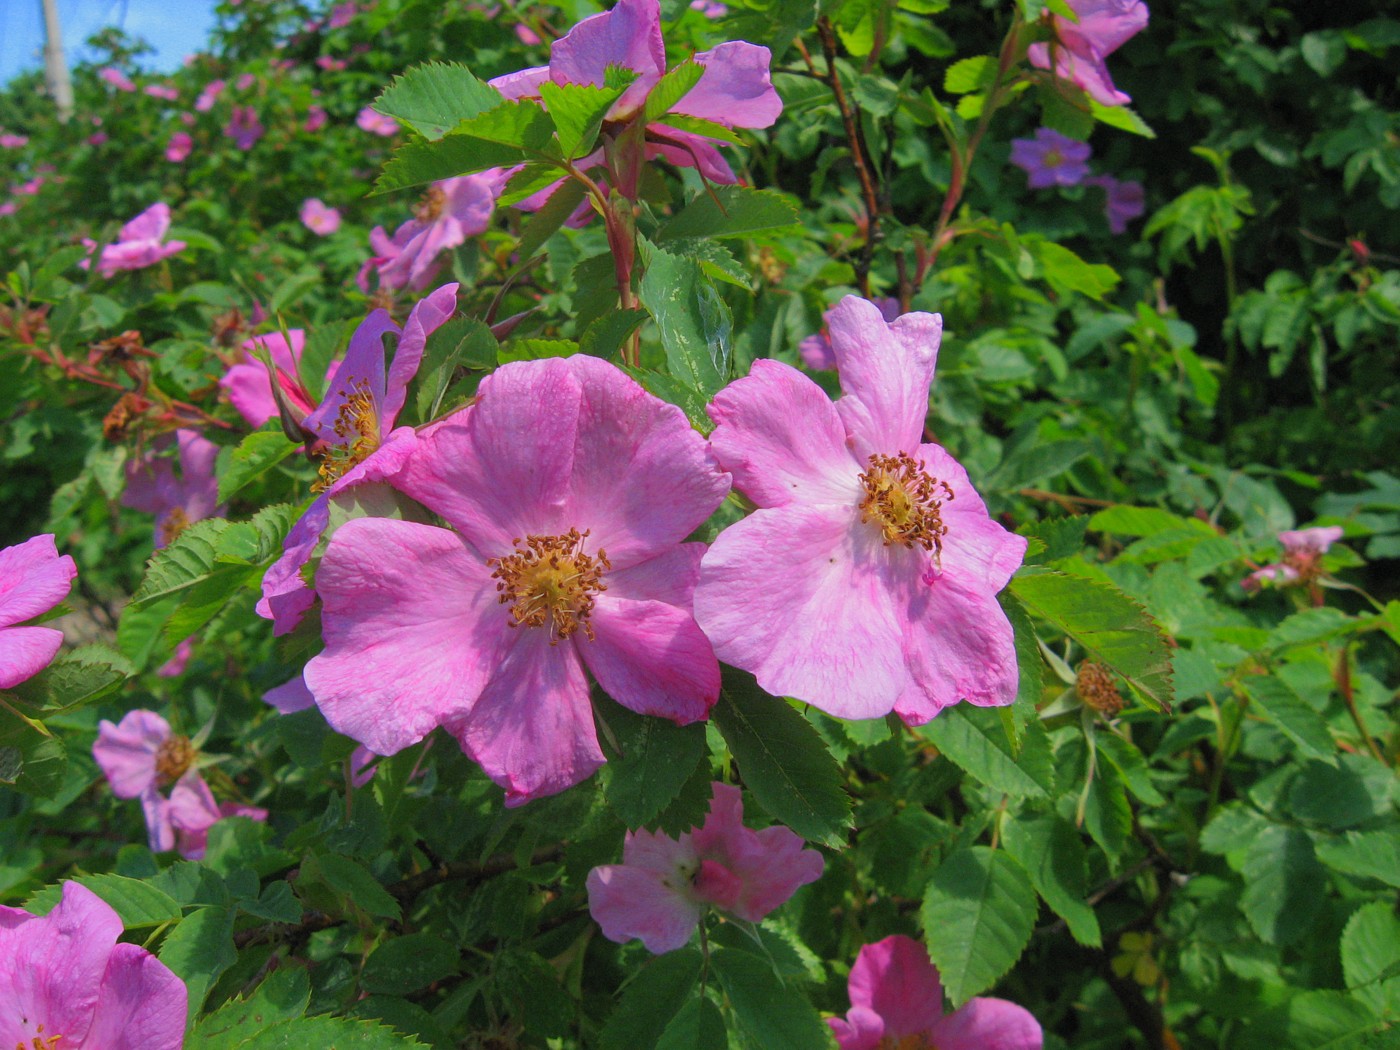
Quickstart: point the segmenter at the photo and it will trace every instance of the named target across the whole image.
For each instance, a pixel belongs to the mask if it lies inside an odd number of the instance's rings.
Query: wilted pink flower
[[[177,476],[172,458],[162,454],[171,444],[170,434],[158,439],[145,456],[129,461],[126,467],[126,488],[122,498],[122,505],[155,515],[155,547],[159,549],[169,544],[190,524],[209,517],[223,516],[224,508],[218,505],[218,483],[213,470],[219,447],[193,430],[181,429],[174,432],[180,470]]]
[[[893,711],[910,724],[921,724],[958,700],[980,705],[1009,705],[1017,691],[1017,665],[1011,626],[994,597],[1020,565],[1028,541],[993,522],[963,469],[940,445],[922,442],[929,394],[942,327],[941,317],[915,311],[887,324],[874,304],[849,295],[826,315],[844,394],[834,405],[810,379],[790,366],[761,358],[748,375],[720,391],[708,411],[717,424],[710,441],[721,464],[758,509],[720,534],[705,556],[695,597],[695,615],[722,660],[754,673],[763,688],[774,695],[796,697],[840,718],[874,718]]]
[[[505,792],[508,807],[563,790],[589,776],[603,761],[593,723],[585,665],[608,694],[631,710],[685,724],[704,718],[719,695],[719,667],[689,608],[702,545],[682,542],[724,499],[729,482],[681,410],[656,398],[607,361],[581,356],[506,364],[482,381],[477,402],[426,431],[393,484],[445,518],[456,531],[404,520],[362,517],[343,524],[332,537],[316,574],[326,649],[307,664],[304,679],[331,726],[381,754],[394,754],[442,725]]]
[[[1106,192],[1105,213],[1112,233],[1121,234],[1126,230],[1128,222],[1142,215],[1145,210],[1145,194],[1143,185],[1136,181],[1120,181],[1110,176],[1096,176],[1085,180],[1087,184],[1101,187]]]
[[[305,332],[301,328],[287,331],[291,346],[280,332],[257,336],[242,343],[243,356],[219,381],[233,406],[253,428],[259,428],[279,414],[277,402],[272,393],[269,374],[264,364],[255,357],[253,351],[261,347],[267,350],[277,371],[277,378],[284,395],[305,417],[315,407],[298,378],[299,363],[305,341]]]
[[[1088,174],[1088,160],[1092,148],[1086,143],[1071,139],[1048,127],[1036,128],[1033,139],[1014,139],[1011,143],[1010,162],[1028,172],[1028,187],[1045,188],[1056,185],[1073,186],[1083,182]]]
[[[509,175],[500,169],[492,169],[481,173],[444,180],[431,185],[413,218],[400,225],[391,239],[380,226],[370,232],[371,248],[376,254],[368,261],[362,274],[372,268],[377,272],[381,287],[421,289],[432,283],[440,268],[439,256],[487,229],[498,197]]]
[[[193,145],[193,139],[187,132],[177,131],[172,136],[167,145],[165,152],[166,159],[173,163],[181,163],[190,155]]]
[[[146,95],[168,101],[173,101],[179,98],[179,90],[172,85],[150,84],[143,89]]]
[[[122,92],[132,92],[136,91],[136,85],[120,70],[115,67],[109,66],[98,70],[98,76],[102,81]]]
[[[164,241],[170,222],[170,208],[163,202],[157,202],[124,225],[119,232],[118,240],[103,249],[98,262],[99,274],[109,278],[119,271],[141,269],[155,264],[183,250],[186,246],[185,241]],[[84,237],[83,243],[92,253],[97,243]],[[90,264],[90,258],[81,261],[79,265],[86,270]]]
[[[211,109],[226,86],[226,82],[221,79],[215,79],[207,84],[201,92],[194,103],[194,109],[199,112],[206,112]]]
[[[124,926],[116,911],[83,885],[70,880],[63,884],[60,902],[42,918],[22,909],[0,906],[0,1046],[60,1048],[64,1050],[179,1050],[183,1046],[189,995],[183,982],[151,953],[136,944],[117,943]]]
[[[798,353],[804,365],[812,370],[834,370],[836,366],[836,359],[829,336],[824,332],[805,337],[798,345]],[[885,297],[873,300],[885,321],[892,322],[901,315],[899,299]]]
[[[23,147],[28,143],[29,139],[26,135],[7,133],[0,133],[0,148],[10,149]]]
[[[224,128],[224,134],[233,139],[237,147],[242,150],[249,150],[263,136],[265,129],[261,124],[254,107],[234,105],[228,124]]]
[[[319,130],[327,123],[328,117],[327,111],[319,105],[312,105],[309,109],[302,128],[308,133],[313,133]]]
[[[775,826],[756,832],[744,827],[741,791],[736,787],[714,782],[711,808],[703,826],[673,839],[660,832],[637,831],[626,834],[622,864],[594,867],[587,878],[590,912],[608,938],[620,943],[639,938],[649,951],[658,954],[678,949],[687,943],[710,905],[740,920],[758,922],[791,897],[798,888],[819,879],[825,862],[818,851],[803,848],[803,840],[786,827]]]
[[[338,210],[328,206],[317,198],[309,198],[303,202],[300,211],[300,220],[309,230],[323,237],[334,233],[340,228],[341,218]]]
[[[1340,526],[1319,526],[1300,530],[1286,530],[1277,534],[1285,552],[1280,562],[1266,565],[1249,574],[1241,583],[1243,589],[1257,591],[1265,580],[1280,586],[1313,583],[1322,573],[1321,559],[1333,543],[1342,538],[1344,529]]]
[[[320,437],[321,480],[316,486],[319,495],[287,535],[282,556],[265,573],[257,613],[274,621],[274,634],[283,634],[294,628],[317,595],[307,584],[301,574],[329,526],[331,501],[347,488],[382,482],[395,476],[418,444],[413,427],[393,428],[406,399],[407,385],[416,373],[429,335],[449,319],[456,308],[457,283],[440,287],[414,306],[401,331],[383,308],[373,311],[353,334],[344,361],[339,364],[321,405],[304,420],[301,426]],[[398,344],[386,375],[383,336],[398,335]]]
[[[38,673],[52,661],[63,641],[63,633],[55,628],[37,626],[18,626],[47,612],[67,596],[77,571],[72,557],[58,555],[54,535],[46,534],[0,550],[0,689],[9,689]]]
[[[1053,69],[1056,76],[1074,83],[1100,104],[1108,106],[1123,105],[1131,101],[1130,96],[1115,89],[1105,64],[1105,58],[1148,24],[1148,7],[1140,0],[1068,0],[1069,5],[1078,17],[1077,24],[1057,14],[1051,17],[1055,38],[1051,43],[1032,43],[1027,51],[1031,65],[1041,69]]]
[[[943,992],[939,975],[922,944],[899,934],[861,948],[848,980],[851,1008],[844,1019],[827,1019],[841,1050],[878,1050],[896,1047],[906,1050],[1041,1050],[1044,1041],[1041,1026],[1025,1008],[1006,1000],[975,997],[950,1014],[943,1014]]]
[[[241,91],[245,91],[256,84],[257,79],[255,74],[249,72],[245,72],[239,76],[235,82],[235,89]]]
[[[382,114],[367,105],[357,114],[356,123],[362,130],[381,136],[388,137],[397,134],[399,130],[399,123],[393,118]]]

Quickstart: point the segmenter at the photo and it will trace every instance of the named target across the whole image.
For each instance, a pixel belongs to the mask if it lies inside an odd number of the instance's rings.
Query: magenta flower
[[[224,128],[224,134],[233,139],[236,146],[241,150],[248,151],[263,135],[265,131],[253,106],[247,105],[234,105],[229,121]]]
[[[177,131],[172,136],[167,145],[165,152],[166,159],[173,163],[182,163],[191,153],[193,146],[193,139],[187,132]]]
[[[323,237],[334,233],[340,228],[341,216],[338,210],[328,206],[318,198],[308,198],[303,203],[300,210],[300,218],[303,225],[314,233]]]
[[[639,938],[648,950],[658,955],[685,946],[709,906],[748,922],[758,922],[791,897],[798,888],[819,879],[825,862],[818,851],[804,848],[802,839],[786,827],[775,826],[756,832],[743,826],[741,790],[718,782],[713,785],[713,800],[704,825],[673,839],[661,833],[639,830],[626,834],[622,864],[594,867],[587,877],[590,913],[609,939],[620,943]]]
[[[235,89],[241,91],[245,91],[255,85],[257,81],[256,75],[251,72],[244,72],[235,80]]]
[[[474,175],[451,178],[433,184],[413,217],[399,226],[391,239],[380,226],[370,234],[372,250],[377,254],[365,265],[378,273],[380,285],[387,288],[420,290],[432,283],[441,267],[440,256],[489,227],[496,201],[509,176],[502,169],[492,169]]]
[[[171,85],[151,84],[146,86],[143,90],[146,95],[168,101],[173,101],[179,99],[179,93],[178,89]]]
[[[282,555],[265,574],[257,613],[274,621],[274,633],[283,634],[293,629],[317,596],[300,574],[329,526],[331,500],[346,488],[385,481],[397,474],[418,443],[413,427],[393,428],[405,401],[407,386],[416,373],[428,336],[450,318],[456,307],[457,284],[451,283],[437,289],[414,306],[401,331],[383,308],[373,311],[353,334],[344,360],[337,368],[321,405],[307,416],[302,425],[321,438],[319,494],[288,534]],[[391,333],[399,336],[391,367],[386,372],[382,337]]]
[[[328,113],[324,108],[318,105],[311,105],[303,125],[304,132],[315,133],[325,126],[328,120]]]
[[[125,799],[137,798],[174,783],[190,769],[195,757],[195,751],[188,738],[174,734],[168,722],[154,711],[138,709],[127,713],[117,725],[105,720],[100,721],[97,739],[93,746],[93,758],[108,780],[115,796]]]
[[[28,136],[6,132],[0,134],[0,148],[11,149],[21,148],[27,144],[29,140]]]
[[[336,531],[316,572],[326,649],[305,667],[305,681],[331,726],[381,754],[394,754],[442,725],[505,792],[508,807],[563,790],[586,778],[604,761],[595,733],[584,666],[615,700],[634,711],[687,724],[705,717],[718,696],[719,674],[713,650],[693,619],[689,603],[704,545],[682,542],[723,500],[729,481],[679,409],[654,397],[610,363],[580,356],[507,364],[481,382],[478,402],[425,431],[394,485],[445,518],[455,531],[402,520],[358,517]]]
[[[0,550],[0,689],[9,689],[37,674],[53,660],[63,641],[62,631],[49,627],[20,625],[45,613],[64,600],[77,573],[72,557],[58,555],[54,535],[44,534]]]
[[[104,82],[122,92],[136,92],[136,85],[120,70],[115,67],[109,66],[98,70],[98,77]]]
[[[199,112],[206,112],[212,109],[219,96],[225,90],[226,82],[220,78],[208,83],[201,92],[194,103],[194,109]]]
[[[798,343],[798,353],[804,365],[813,371],[834,370],[838,366],[829,336],[824,331],[804,338]],[[879,298],[873,300],[885,321],[892,322],[898,318],[901,313],[899,300],[894,298]],[[825,322],[828,312],[822,316]]]
[[[7,217],[16,213],[18,209],[18,203],[12,199],[0,204],[0,217]]]
[[[921,443],[942,323],[939,316],[915,311],[887,324],[874,304],[849,295],[826,315],[844,396],[833,405],[811,380],[790,366],[764,359],[718,394],[708,410],[718,425],[710,437],[718,460],[758,509],[720,534],[703,560],[695,601],[696,617],[722,660],[754,673],[762,687],[773,695],[795,697],[842,718],[879,718],[892,710],[910,724],[921,724],[960,699],[979,705],[1009,705],[1018,687],[1012,628],[994,597],[1020,565],[1027,543],[992,521],[962,467],[939,444]]]
[[[689,7],[693,10],[697,10],[708,18],[713,19],[721,18],[728,14],[728,9],[727,5],[716,0],[691,0]]]
[[[356,123],[362,130],[384,137],[391,137],[399,132],[399,124],[394,118],[381,114],[367,105],[357,114]]]
[[[91,891],[75,881],[64,882],[60,902],[45,916],[36,916],[22,909],[0,906],[0,1046],[73,1050],[179,1050],[183,1046],[189,995],[183,982],[151,953],[135,944],[117,943],[124,927],[118,913]]]
[[[1319,526],[1300,530],[1286,530],[1278,534],[1278,539],[1285,549],[1281,562],[1266,565],[1249,574],[1241,583],[1243,589],[1257,591],[1265,580],[1280,586],[1314,583],[1322,574],[1321,559],[1333,543],[1342,538],[1344,530],[1339,526]]]
[[[1106,192],[1105,212],[1111,232],[1118,235],[1126,231],[1128,222],[1142,215],[1145,210],[1145,194],[1143,185],[1136,181],[1120,181],[1110,176],[1098,176],[1085,179],[1086,184],[1101,187]]]
[[[157,202],[121,227],[117,241],[104,247],[98,261],[98,271],[104,277],[110,278],[120,271],[141,269],[155,264],[183,250],[186,246],[185,241],[164,241],[170,222],[170,208],[163,202]],[[90,239],[84,238],[82,243],[92,252],[97,244]],[[86,270],[90,265],[90,258],[81,261],[79,265]]]
[[[951,1014],[943,1014],[943,991],[939,974],[922,945],[900,934],[861,947],[847,983],[852,1006],[845,1018],[827,1018],[841,1050],[879,1050],[896,1047],[905,1050],[1039,1050],[1044,1044],[1041,1026],[1026,1009],[1009,1001],[992,998],[973,998]]]
[[[1028,172],[1028,187],[1045,188],[1056,185],[1073,186],[1083,182],[1088,175],[1088,160],[1092,148],[1086,143],[1071,139],[1048,127],[1036,128],[1033,139],[1014,139],[1011,143],[1010,162]]]
[[[172,678],[178,677],[184,673],[193,654],[193,637],[182,640],[176,647],[170,658],[155,671],[157,677]]]
[[[255,337],[242,343],[243,356],[219,381],[233,406],[254,429],[259,428],[279,414],[277,402],[272,393],[270,376],[265,365],[254,356],[253,351],[259,348],[266,348],[277,371],[277,381],[285,398],[305,416],[313,410],[314,405],[299,378],[299,364],[305,341],[304,329],[290,329],[287,333],[291,346],[279,331]],[[333,363],[327,373],[328,378],[333,375],[337,364]]]
[[[343,27],[351,23],[358,12],[358,5],[352,1],[337,4],[331,9],[326,24],[328,29],[334,29]]]
[[[161,845],[151,847],[156,853],[176,847],[183,858],[190,860],[201,860],[206,852],[209,828],[226,817],[244,817],[261,822],[267,819],[268,811],[262,808],[230,802],[217,803],[204,779],[193,769],[174,784],[168,799],[156,799],[152,837],[159,835]],[[152,820],[153,814],[148,810],[148,821]]]
[[[1050,43],[1034,43],[1027,49],[1031,65],[1043,69],[1053,69],[1055,76],[1072,82],[1101,104],[1108,106],[1123,105],[1131,101],[1130,96],[1116,89],[1106,68],[1105,59],[1148,24],[1148,7],[1140,0],[1068,0],[1069,5],[1078,17],[1078,23],[1072,22],[1060,15],[1051,16],[1055,39]]]
[[[213,468],[220,448],[196,431],[181,428],[174,433],[180,470],[177,476],[171,457],[160,454],[172,444],[169,434],[159,438],[145,456],[129,461],[126,466],[126,488],[122,498],[122,505],[155,515],[155,545],[158,550],[169,544],[189,525],[205,518],[222,516],[225,509],[218,504],[218,483]]]

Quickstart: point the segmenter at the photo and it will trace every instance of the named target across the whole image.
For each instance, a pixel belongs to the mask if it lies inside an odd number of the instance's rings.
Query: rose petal
[[[689,611],[662,602],[619,599],[606,593],[598,598],[589,623],[596,635],[592,641],[575,634],[574,642],[586,665],[606,693],[623,706],[638,713],[668,718],[683,725],[705,718],[719,695],[720,672],[713,648]]]

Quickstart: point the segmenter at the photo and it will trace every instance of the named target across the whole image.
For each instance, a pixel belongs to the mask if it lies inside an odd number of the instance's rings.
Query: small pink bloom
[[[151,84],[146,86],[143,90],[146,95],[168,101],[173,101],[179,98],[179,90],[172,85]]]
[[[878,1050],[887,1046],[913,1050],[1041,1050],[1044,1041],[1041,1026],[1026,1009],[1009,1001],[992,998],[973,998],[951,1014],[943,1014],[943,992],[939,975],[922,944],[900,934],[861,947],[847,983],[852,1006],[845,1018],[827,1019],[841,1050]]]
[[[542,43],[542,40],[538,33],[523,23],[517,23],[514,27],[514,32],[520,42],[528,46],[536,46]]]
[[[300,210],[300,221],[311,231],[323,237],[334,233],[340,228],[341,216],[338,210],[328,206],[317,198],[309,198],[304,201]]]
[[[174,432],[180,470],[177,476],[172,458],[162,454],[172,443],[170,434],[158,439],[144,456],[129,461],[126,467],[126,489],[122,497],[122,505],[155,515],[155,547],[159,549],[169,544],[189,525],[205,518],[222,516],[225,508],[218,504],[218,483],[213,469],[219,450],[218,446],[193,430],[181,429]]]
[[[1106,68],[1105,59],[1148,24],[1148,7],[1140,0],[1068,0],[1069,5],[1079,18],[1076,24],[1058,14],[1051,16],[1056,39],[1050,43],[1033,43],[1027,50],[1032,65],[1043,70],[1053,68],[1055,76],[1073,82],[1103,106],[1123,105],[1131,101],[1130,96],[1116,89]]]
[[[99,131],[90,135],[86,138],[86,142],[91,146],[96,147],[103,145],[108,141],[109,137],[107,133]]]
[[[1105,213],[1111,232],[1117,234],[1124,233],[1129,222],[1145,212],[1145,192],[1142,183],[1133,180],[1120,181],[1108,175],[1091,177],[1085,180],[1085,184],[1097,186],[1105,191]]]
[[[53,534],[45,534],[0,550],[0,689],[9,689],[38,673],[52,661],[63,641],[62,631],[49,627],[20,625],[47,612],[66,598],[77,570],[72,558],[58,554]]]
[[[16,201],[12,200],[8,200],[0,205],[0,217],[6,217],[15,214],[18,209],[18,205]]]
[[[302,128],[308,133],[314,133],[324,127],[328,120],[327,110],[318,105],[312,105],[309,109]]]
[[[132,799],[171,784],[188,770],[195,755],[187,738],[174,734],[168,722],[154,711],[139,709],[128,712],[116,725],[107,720],[100,721],[97,739],[93,746],[93,757],[110,783],[113,792],[118,798]]]
[[[155,671],[157,676],[167,678],[178,677],[184,673],[193,654],[193,638],[187,638],[178,644],[170,659]]]
[[[1031,139],[1015,139],[1011,141],[1010,163],[1027,171],[1029,188],[1047,188],[1053,186],[1075,186],[1085,181],[1088,175],[1088,161],[1092,148],[1085,142],[1076,141],[1048,127],[1039,127]]]
[[[235,82],[235,88],[239,91],[245,91],[256,84],[256,75],[250,72],[247,72],[240,75]]]
[[[398,122],[393,118],[382,114],[367,105],[357,114],[356,123],[362,130],[384,137],[389,137],[397,134],[400,130]]]
[[[117,943],[124,927],[118,913],[91,891],[75,881],[64,882],[60,902],[43,918],[18,908],[0,907],[0,1045],[7,1047],[60,1047],[64,1050],[179,1050],[183,1046],[189,995],[183,982],[151,953],[135,944]]]
[[[371,248],[377,254],[369,261],[377,272],[381,287],[420,290],[433,282],[440,268],[439,256],[488,228],[496,201],[507,180],[508,173],[498,168],[480,173],[441,181],[431,186],[414,217],[400,225],[390,239],[379,226],[371,232]]]
[[[1247,591],[1257,591],[1265,580],[1279,586],[1314,582],[1322,573],[1321,559],[1333,543],[1342,538],[1344,531],[1341,526],[1318,526],[1300,530],[1286,530],[1278,534],[1278,539],[1285,549],[1281,562],[1266,565],[1252,572],[1241,581],[1241,586]]]
[[[13,187],[13,192],[19,195],[32,196],[37,195],[47,180],[41,175],[40,175],[26,182]]]
[[[109,66],[98,70],[98,76],[102,81],[122,92],[132,92],[136,91],[136,85],[120,70],[115,67]]]
[[[225,90],[226,82],[220,78],[208,83],[198,96],[194,104],[194,109],[199,112],[206,112],[212,109],[219,96]]]
[[[0,135],[0,148],[12,149],[24,147],[29,141],[28,136],[6,132]]]
[[[818,851],[803,848],[803,840],[786,827],[775,826],[756,832],[743,825],[741,790],[715,782],[710,810],[703,826],[673,839],[659,832],[635,831],[625,837],[622,864],[594,867],[587,879],[590,912],[608,938],[620,943],[639,938],[650,952],[660,954],[685,946],[709,905],[744,921],[759,922],[801,887],[820,878],[825,862]]]
[[[719,695],[719,667],[689,608],[702,545],[683,541],[723,501],[729,482],[681,410],[656,398],[610,363],[581,356],[506,364],[482,381],[477,402],[425,431],[392,484],[446,519],[453,530],[402,520],[360,517],[341,526],[331,538],[316,575],[326,649],[307,664],[304,679],[331,726],[381,754],[394,754],[442,725],[505,792],[508,807],[564,790],[589,776],[601,764],[584,667],[615,700],[632,710],[685,724],[704,718]]]
[[[261,822],[267,819],[268,811],[262,808],[227,802],[217,804],[205,780],[196,771],[190,770],[172,788],[169,798],[161,808],[160,819],[167,822],[174,835],[174,845],[185,859],[196,860],[203,858],[206,850],[209,828],[226,817],[244,817]]]
[[[836,359],[829,336],[824,332],[805,337],[798,345],[798,352],[803,364],[813,371],[836,370]],[[899,299],[885,297],[873,300],[886,322],[893,322],[901,315]]]
[[[766,692],[801,699],[841,718],[874,718],[895,712],[909,724],[923,724],[952,703],[967,701],[980,706],[1010,704],[1017,690],[1017,664],[1011,626],[994,597],[1020,565],[1027,543],[992,521],[962,467],[940,446],[922,440],[942,322],[939,316],[915,311],[887,324],[874,304],[849,295],[826,315],[844,395],[834,405],[810,379],[790,366],[764,359],[718,394],[708,411],[718,425],[710,437],[716,457],[758,509],[722,532],[704,557],[694,611],[721,660],[752,672]]]
[[[337,72],[346,69],[348,64],[345,60],[326,55],[316,57],[315,64],[320,68],[326,71],[333,72]]]
[[[196,122],[196,118],[192,112],[183,112],[179,114],[179,120],[187,127],[193,127]]]
[[[173,163],[180,163],[187,159],[193,149],[193,139],[187,132],[177,131],[172,136],[167,145],[165,152],[166,159]]]
[[[235,104],[229,121],[224,129],[224,134],[233,139],[237,147],[241,150],[247,151],[266,133],[253,106]]]
[[[728,12],[728,7],[717,0],[691,0],[690,9],[699,11],[707,17],[713,19],[724,17]]]
[[[104,247],[98,262],[99,274],[109,278],[119,271],[141,269],[155,264],[183,250],[186,246],[185,241],[164,241],[170,222],[170,208],[163,202],[157,202],[124,225],[121,229],[117,241]],[[95,242],[85,238],[83,243],[88,246],[90,252],[96,248]],[[85,269],[90,265],[90,259],[85,259],[78,264]]]
[[[344,27],[352,22],[358,11],[358,5],[352,1],[337,4],[331,9],[327,21],[327,28],[332,29]]]

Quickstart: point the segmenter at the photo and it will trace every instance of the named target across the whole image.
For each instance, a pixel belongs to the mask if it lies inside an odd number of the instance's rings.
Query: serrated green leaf
[[[189,1006],[191,1015],[197,1015],[209,990],[220,975],[237,960],[233,938],[233,911],[226,907],[205,907],[196,909],[185,916],[163,940],[157,957],[183,980],[189,990]]]
[[[669,1022],[690,998],[700,976],[702,961],[699,951],[688,948],[657,957],[648,962],[628,985],[618,1006],[608,1018],[602,1032],[600,1043],[602,1050],[633,1050],[637,1048],[655,1046]]]
[[[218,539],[233,524],[224,519],[211,518],[196,522],[181,532],[173,543],[155,553],[149,563],[141,583],[132,599],[134,606],[147,606],[168,597],[183,596],[214,572]]]
[[[1183,517],[1159,508],[1117,505],[1094,514],[1088,521],[1088,527],[1094,531],[1132,537],[1148,537],[1164,532],[1183,530],[1198,533],[1205,537],[1216,536],[1216,530],[1208,523],[1195,518]]]
[[[673,129],[737,145],[743,145],[745,140],[733,130],[725,125],[707,119],[679,113],[669,113],[662,120],[648,127],[648,138],[655,140],[667,138],[664,130]]]
[[[770,1050],[811,1050],[832,1045],[831,1033],[804,994],[790,986],[785,986],[766,961],[747,952],[721,949],[712,952],[711,965],[728,999],[738,1026],[751,1045]]]
[[[555,125],[560,151],[565,158],[574,159],[592,151],[598,132],[608,111],[622,94],[623,89],[599,87],[589,84],[559,84],[546,79],[540,85],[541,96]]]
[[[398,921],[400,915],[400,905],[366,867],[348,857],[335,854],[311,854],[302,865],[301,878],[317,877],[344,899],[374,916]]]
[[[990,987],[1015,964],[1030,939],[1038,909],[1037,893],[1026,871],[1007,853],[978,845],[950,853],[934,873],[925,891],[920,914],[930,953],[954,1006],[959,1006]]]
[[[1300,991],[1289,987],[1274,1003],[1254,1017],[1239,1042],[1241,1050],[1277,1050],[1282,1047],[1312,1050],[1395,1050],[1395,1041],[1383,1036],[1376,1041],[1364,1040],[1365,1036],[1380,1029],[1380,1021],[1365,1004],[1350,995],[1330,990]]]
[[[649,315],[645,310],[614,310],[593,321],[579,337],[579,344],[581,352],[597,357],[610,358],[617,354],[630,335],[646,321]]]
[[[224,504],[249,484],[297,451],[299,447],[291,442],[276,424],[271,424],[266,428],[248,435],[230,452],[227,465],[218,478],[218,501]]]
[[[555,128],[547,113],[536,103],[526,101],[508,102],[461,122],[440,140],[412,142],[398,149],[385,167],[375,185],[375,193],[379,194],[497,167],[533,162],[557,162],[561,160],[554,140]]]
[[[1076,292],[1092,299],[1100,300],[1117,286],[1120,280],[1118,274],[1107,265],[1088,262],[1071,250],[1053,241],[1027,239],[1022,242],[1035,257],[1048,284],[1059,293]]]
[[[1381,830],[1364,832],[1350,831],[1343,836],[1318,842],[1315,848],[1318,859],[1329,867],[1352,876],[1377,880],[1400,889],[1400,828],[1387,828]]]
[[[798,223],[798,210],[786,197],[773,190],[757,190],[744,187],[728,186],[715,188],[712,193],[699,194],[661,228],[657,235],[658,244],[680,239],[740,237],[787,228]]]
[[[1041,541],[1045,549],[1034,554],[1028,554],[1026,561],[1041,564],[1050,564],[1080,552],[1083,548],[1084,538],[1088,525],[1088,518],[1081,516],[1048,519],[1039,522],[1027,523],[1017,529],[1017,534]]]
[[[655,1050],[726,1050],[728,1044],[724,1019],[713,1002],[706,997],[696,997],[687,1001],[669,1022],[655,1045]]]
[[[500,105],[503,100],[499,91],[475,77],[466,65],[431,62],[416,67],[397,77],[372,105],[379,112],[405,122],[429,140],[438,139],[463,121]]]
[[[1155,132],[1137,112],[1126,106],[1106,106],[1091,97],[1088,100],[1093,118],[1106,125],[1151,139],[1156,138]]]
[[[550,196],[543,206],[534,212],[524,226],[516,254],[522,265],[534,256],[535,252],[566,223],[583,201],[587,191],[582,183],[573,179],[567,179]]]
[[[236,1044],[238,1050],[309,1050],[313,1048],[333,1050],[426,1050],[423,1044],[390,1028],[371,1021],[357,1021],[335,1016],[318,1016],[277,1022],[264,1028],[245,1042]]]
[[[997,709],[958,704],[944,710],[917,732],[933,742],[945,756],[980,782],[995,790],[1018,797],[1048,797],[1054,791],[1054,770],[1047,738],[1037,724],[1028,726],[1022,738],[1021,753],[1016,755],[1004,729]]]
[[[484,323],[474,318],[454,317],[429,335],[416,378],[417,390],[414,403],[420,420],[426,422],[435,418],[449,389],[455,381],[457,370],[466,368],[488,371],[496,365],[499,346],[495,337]]]
[[[1087,871],[1086,849],[1080,835],[1068,822],[1057,816],[1024,814],[1002,824],[1002,836],[1005,847],[1027,872],[1036,890],[1055,913],[1065,920],[1074,939],[1080,944],[1096,948],[1102,945],[1102,934],[1094,911],[1085,901]]]
[[[1400,1017],[1400,924],[1390,904],[1382,901],[1374,901],[1360,907],[1348,921],[1341,937],[1341,959],[1347,987],[1351,989],[1381,1017]]]
[[[655,320],[671,375],[697,392],[703,401],[707,401],[728,381],[732,355],[732,322],[728,307],[702,273],[697,261],[654,249],[639,288],[640,299]]]
[[[1308,755],[1327,761],[1334,759],[1336,748],[1326,724],[1321,715],[1311,707],[1284,681],[1274,676],[1256,676],[1243,681],[1243,687],[1256,709]]]
[[[704,74],[705,67],[693,59],[687,59],[663,75],[646,97],[643,121],[648,124],[662,119],[699,81]]]
[[[746,785],[769,815],[804,838],[836,847],[844,846],[851,822],[849,797],[845,793],[841,769],[827,750],[816,730],[783,700],[767,696],[747,674],[725,669],[724,686],[712,716],[736,760]]]
[[[1132,743],[1112,732],[1100,731],[1093,739],[1100,756],[1114,766],[1127,787],[1138,800],[1147,805],[1154,806],[1166,805],[1167,801],[1152,783],[1146,759]]]
[[[604,793],[608,803],[629,828],[654,827],[654,819],[676,795],[706,752],[704,727],[699,723],[681,727],[665,719],[638,715],[614,703],[601,712],[620,749],[616,757],[609,755]]]
[[[88,646],[57,659],[37,675],[15,687],[14,693],[44,712],[66,711],[88,705],[116,691],[128,677],[130,666],[122,654],[99,646]]]
[[[0,782],[19,791],[42,798],[52,798],[63,785],[68,765],[67,752],[61,739],[41,731],[26,717],[20,715],[9,703],[0,704]]]
[[[360,975],[360,987],[370,992],[403,995],[416,991],[457,972],[461,962],[458,950],[434,935],[422,933],[388,939],[379,945],[368,958]]]
[[[310,985],[307,970],[291,967],[273,970],[249,995],[228,1002],[196,1024],[190,1043],[201,1050],[233,1050],[246,1044],[269,1026],[298,1017],[305,1011],[309,1001]]]
[[[981,55],[963,59],[950,66],[945,73],[943,85],[945,91],[951,94],[967,94],[990,85],[995,78],[997,67],[997,58],[991,55]]]
[[[1271,824],[1262,830],[1248,846],[1242,871],[1246,885],[1239,904],[1251,926],[1266,943],[1285,946],[1305,935],[1311,927],[1324,894],[1327,876],[1315,856],[1311,840],[1303,830]]]
[[[109,904],[121,918],[125,929],[142,929],[179,921],[182,913],[180,905],[170,895],[142,880],[104,873],[92,875],[80,875],[74,880],[91,890]],[[34,894],[25,905],[29,910],[43,914],[59,903],[62,893],[62,885],[51,885]]]

